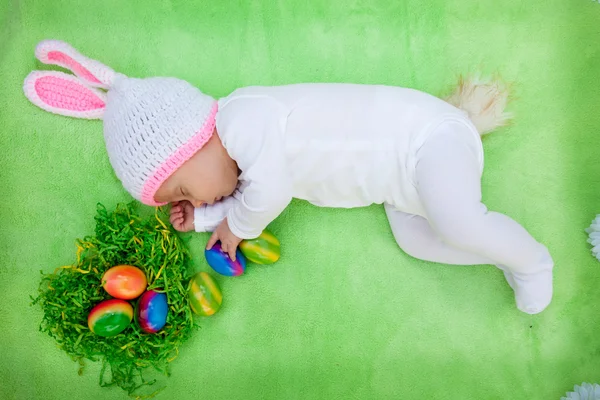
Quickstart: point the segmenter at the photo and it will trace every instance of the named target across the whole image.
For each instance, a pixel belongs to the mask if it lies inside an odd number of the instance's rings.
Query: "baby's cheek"
[[[226,186],[226,190],[225,192],[229,195],[233,193],[238,185],[238,177],[236,176],[232,177],[228,180],[228,185]]]

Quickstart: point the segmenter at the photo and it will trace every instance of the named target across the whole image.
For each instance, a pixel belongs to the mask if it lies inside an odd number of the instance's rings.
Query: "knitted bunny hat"
[[[143,79],[129,78],[96,61],[83,56],[69,44],[54,40],[46,40],[39,43],[35,52],[37,58],[43,63],[56,65],[71,70],[75,75],[54,71],[32,71],[24,81],[25,96],[34,104],[48,112],[78,118],[103,120],[105,144],[112,167],[125,188],[133,197],[147,205],[156,206],[163,205],[155,201],[154,196],[164,181],[207,142],[214,131],[217,101],[181,79],[156,77]]]

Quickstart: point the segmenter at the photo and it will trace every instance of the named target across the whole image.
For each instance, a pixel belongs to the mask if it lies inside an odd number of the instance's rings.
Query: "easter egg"
[[[196,314],[204,316],[210,316],[216,313],[220,309],[222,302],[222,293],[217,283],[210,275],[205,272],[200,272],[192,277],[190,281],[190,287],[188,292],[188,296],[192,310]]]
[[[168,311],[167,297],[165,293],[159,293],[152,290],[148,290],[137,300],[135,313],[136,321],[142,330],[147,333],[154,333],[163,328],[166,322]]]
[[[102,277],[102,285],[106,292],[112,296],[119,299],[128,300],[136,298],[144,292],[147,286],[147,282],[146,277],[143,271],[136,267],[128,265],[118,265],[107,270]]]
[[[232,260],[227,253],[222,250],[220,242],[218,242],[209,250],[205,250],[205,256],[208,263],[217,273],[227,276],[238,276],[244,273],[246,266],[246,260],[242,253],[238,250],[236,250],[236,261]]]
[[[258,264],[271,264],[276,262],[280,257],[280,242],[270,231],[264,230],[259,237],[252,239],[242,241],[239,246],[240,250],[249,261]]]
[[[106,337],[115,336],[124,330],[130,323],[133,317],[133,307],[126,301],[119,299],[112,299],[103,301],[95,306],[88,315],[88,326],[92,332],[100,336]]]

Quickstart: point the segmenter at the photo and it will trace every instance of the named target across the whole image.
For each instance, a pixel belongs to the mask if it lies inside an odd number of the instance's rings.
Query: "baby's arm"
[[[185,200],[173,203],[170,212],[170,221],[174,228],[181,232],[187,232],[191,231],[202,232],[213,232],[216,228],[226,217],[228,212],[239,199],[241,194],[237,189],[234,193],[211,205],[205,204],[199,207],[194,207],[191,202]]]
[[[242,193],[240,200],[235,202],[227,213],[227,217],[217,226],[207,244],[207,249],[211,248],[217,241],[221,241],[221,249],[228,254],[232,260],[236,261],[236,250],[240,242],[244,239],[252,239],[258,237],[268,225],[285,209],[292,199],[289,182],[276,180],[281,185],[265,184],[263,180],[255,180],[250,182],[246,189]],[[270,178],[279,175],[278,173],[270,174]]]
[[[236,247],[242,239],[255,239],[285,208],[292,200],[292,190],[291,177],[288,171],[283,142],[283,129],[287,114],[276,101],[267,97],[248,97],[236,99],[225,105],[220,111],[219,129],[224,146],[235,161],[242,172],[239,177],[241,195],[238,200],[228,212],[225,220],[217,227],[208,243],[208,249],[219,239],[223,248],[234,259]]]
[[[251,178],[246,184],[242,185],[243,190],[239,199],[228,211],[227,216],[228,229],[236,236],[242,239],[252,239],[258,237],[267,226],[288,206],[292,199],[289,178],[285,175],[284,168],[275,163],[272,168],[266,165],[264,171],[258,171],[261,166],[256,165]]]
[[[217,227],[226,217],[231,208],[238,202],[242,194],[237,190],[230,196],[226,197],[212,205],[205,204],[194,209],[193,217],[194,229],[197,232],[213,232]]]

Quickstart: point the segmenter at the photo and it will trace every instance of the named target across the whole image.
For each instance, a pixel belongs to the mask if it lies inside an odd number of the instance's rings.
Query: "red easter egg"
[[[102,285],[108,294],[116,298],[126,300],[134,299],[141,295],[145,290],[147,286],[147,282],[146,277],[143,271],[136,267],[128,265],[118,265],[107,270],[102,277]]]

